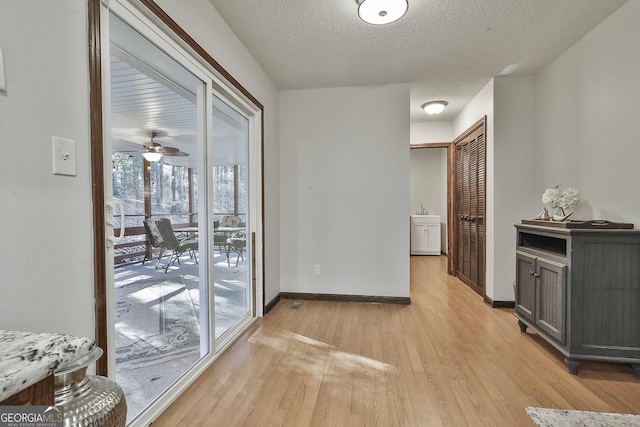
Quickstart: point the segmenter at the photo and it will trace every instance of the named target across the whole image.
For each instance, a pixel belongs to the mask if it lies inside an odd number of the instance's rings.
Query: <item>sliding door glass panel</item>
[[[248,197],[248,152],[249,144],[248,119],[215,95],[213,101],[213,156],[212,179],[214,220],[214,251],[215,337],[217,341],[249,320],[252,312],[251,263],[251,250]]]
[[[198,262],[207,245],[200,245],[198,212],[201,195],[198,186],[198,168],[203,136],[201,118],[205,114],[197,111],[206,104],[199,97],[206,92],[203,81],[115,15],[110,14],[110,80],[112,172],[112,199],[123,203],[125,215],[125,236],[114,248],[114,279],[116,380],[124,389],[128,407],[128,423],[135,418],[210,351],[209,332],[206,325],[210,325],[207,264]]]

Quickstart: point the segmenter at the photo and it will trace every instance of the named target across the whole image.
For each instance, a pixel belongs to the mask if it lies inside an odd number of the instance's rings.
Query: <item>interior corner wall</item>
[[[282,292],[405,297],[409,297],[409,189],[410,89],[408,84],[302,90],[280,91],[281,204]],[[320,269],[320,275],[313,275],[316,264]]]
[[[263,149],[264,165],[264,186],[263,190],[264,208],[265,258],[264,262],[265,276],[265,302],[269,302],[279,295],[280,289],[280,169],[279,142],[279,100],[278,90],[259,65],[213,7],[208,0],[156,0],[162,8],[174,20],[228,72],[264,106],[264,145]]]
[[[493,164],[494,188],[493,231],[494,287],[492,297],[493,301],[513,301],[514,297],[512,285],[515,280],[515,252],[516,236],[514,224],[520,223],[522,219],[534,219],[542,208],[539,197],[535,194],[535,122],[535,76],[501,76],[494,79],[494,149]]]
[[[486,116],[486,219],[485,217],[486,233],[486,268],[485,279],[486,287],[485,292],[488,297],[495,300],[494,295],[495,291],[494,286],[494,265],[495,261],[494,250],[494,179],[493,171],[494,167],[494,91],[494,81],[492,78],[474,97],[457,116],[453,123],[454,139],[464,132],[475,123]]]
[[[0,282],[0,329],[73,334],[79,336],[94,337],[92,196],[91,192],[87,21],[86,1],[71,0],[0,1],[0,47],[3,51],[7,88],[6,96],[0,93],[0,139],[2,150],[0,158],[0,220],[3,243],[0,247],[2,266]],[[52,135],[76,141],[77,176],[52,175]]]
[[[640,224],[640,199],[638,195],[638,160],[640,152],[637,135],[640,106],[640,57],[637,53],[640,45],[640,2],[630,0],[539,73],[536,84],[536,143],[535,162],[537,166],[535,188],[536,198],[540,198],[545,189],[559,184],[579,189],[583,200],[572,216],[576,219],[602,219]]]

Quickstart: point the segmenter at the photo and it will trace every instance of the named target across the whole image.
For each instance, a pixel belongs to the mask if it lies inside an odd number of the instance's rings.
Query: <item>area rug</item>
[[[183,278],[179,276],[165,280],[159,279],[153,281],[139,282],[115,288],[116,363],[121,363],[144,358],[153,358],[195,347],[200,346],[199,325],[197,312]]]
[[[192,348],[174,352],[170,355],[164,355],[160,358],[154,360],[152,364],[143,359],[122,363],[116,365],[116,380],[123,390],[127,404],[127,425],[139,415],[149,404],[167,390],[170,386],[190,369],[200,358],[199,348]]]
[[[238,322],[242,317],[248,313],[250,309],[249,302],[247,299],[249,291],[246,284],[246,271],[244,267],[238,268],[217,268],[214,270],[215,284],[215,337],[216,339]]]
[[[526,410],[533,421],[540,427],[632,427],[636,427],[640,426],[640,415],[620,414],[570,410],[553,409],[533,407],[527,407]]]

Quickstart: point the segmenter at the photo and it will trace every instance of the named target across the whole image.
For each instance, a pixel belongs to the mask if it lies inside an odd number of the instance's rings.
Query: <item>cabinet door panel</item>
[[[424,231],[426,226],[419,224],[411,224],[411,253],[415,252],[418,253],[427,250],[427,244],[426,235]]]
[[[536,300],[535,265],[535,257],[518,251],[516,253],[516,310],[519,314],[533,322],[536,320],[534,316]]]
[[[535,312],[536,316],[536,324],[542,329],[562,344],[564,344],[565,333],[565,311],[566,289],[566,265],[538,258],[537,263],[538,297],[536,303],[537,308]]]
[[[426,250],[430,253],[438,255],[441,251],[440,232],[440,224],[430,224],[426,226],[427,230],[427,236],[428,240],[426,246]]]

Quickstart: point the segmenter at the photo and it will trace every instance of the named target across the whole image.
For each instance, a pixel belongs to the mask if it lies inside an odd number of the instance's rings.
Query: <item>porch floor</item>
[[[116,381],[124,390],[128,408],[127,423],[131,421],[195,364],[200,358],[200,292],[199,265],[186,253],[180,259],[180,266],[176,263],[163,272],[169,257],[165,256],[156,270],[156,258],[146,262],[115,268],[114,281],[116,329]],[[227,262],[226,254],[215,251],[212,262],[215,285],[215,333],[216,339],[236,323],[248,310],[249,289],[247,285],[245,260],[240,258],[237,268],[235,254],[230,255],[230,267]]]

